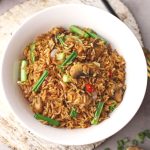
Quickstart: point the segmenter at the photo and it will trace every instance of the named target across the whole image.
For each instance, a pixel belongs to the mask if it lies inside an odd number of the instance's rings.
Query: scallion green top
[[[72,62],[77,56],[77,54],[74,50],[66,59],[59,67],[61,68],[67,65],[72,63]]]
[[[74,25],[71,25],[70,27],[70,31],[79,35],[85,38],[88,38],[89,36],[85,31]]]
[[[92,125],[97,125],[99,120],[99,118],[101,114],[104,104],[104,102],[99,102],[97,106],[97,107],[94,118],[93,119],[91,122]]]
[[[50,124],[54,126],[59,126],[60,124],[60,122],[54,119],[44,116],[40,114],[35,114],[34,116],[37,120],[41,120],[46,121]]]
[[[90,36],[94,38],[99,39],[105,43],[103,44],[107,44],[108,43],[104,38],[99,35],[98,35],[90,29],[86,29],[86,31]]]
[[[32,91],[37,92],[39,88],[45,79],[48,75],[48,71],[46,70],[45,70],[42,75],[39,79],[34,85],[32,89]]]

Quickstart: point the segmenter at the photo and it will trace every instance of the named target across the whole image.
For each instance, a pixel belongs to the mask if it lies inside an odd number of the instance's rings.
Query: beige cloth
[[[51,143],[44,140],[40,138],[35,136],[22,126],[14,116],[6,102],[5,103],[1,97],[0,102],[0,141],[8,145],[12,148],[19,150],[51,150],[55,149],[60,150],[90,150],[101,144],[101,142],[96,143],[88,145],[80,146],[65,146]],[[29,0],[27,1],[14,7],[5,13],[1,16],[0,17],[0,55],[5,50],[6,46],[10,39],[12,34],[27,17],[44,8],[62,3],[83,3],[89,5],[91,5],[105,9],[100,0]],[[134,19],[134,18],[125,5],[119,0],[108,0],[117,13],[120,18],[125,22],[134,33],[138,39],[142,46],[141,36],[140,36],[138,27]]]

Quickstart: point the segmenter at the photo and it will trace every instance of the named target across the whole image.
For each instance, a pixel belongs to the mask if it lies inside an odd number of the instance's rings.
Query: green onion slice
[[[77,54],[74,50],[66,59],[59,67],[62,68],[67,65],[71,64],[73,60],[77,57]]]
[[[88,38],[89,36],[85,31],[74,25],[71,25],[70,27],[70,31],[79,35],[85,38]]]
[[[34,85],[32,89],[32,91],[37,92],[39,88],[45,79],[48,75],[48,71],[46,70],[45,70],[42,75],[39,79]]]
[[[116,109],[117,103],[118,102],[114,101],[113,102],[109,107],[109,109],[111,112],[114,111],[115,107]]]
[[[76,109],[72,107],[70,114],[70,115],[72,118],[76,118],[77,117],[77,113]]]
[[[67,74],[64,74],[63,77],[63,82],[65,82],[66,83],[71,81],[71,76]]]
[[[104,38],[99,35],[98,35],[93,31],[90,29],[86,29],[85,31],[92,37],[98,39],[99,39],[105,43],[103,44],[107,44],[108,43]]]
[[[56,37],[62,46],[67,46],[67,44],[65,44],[64,39],[64,35],[62,34],[57,35]]]
[[[43,115],[37,113],[37,114],[34,115],[34,116],[37,120],[41,120],[46,121],[51,125],[55,126],[59,126],[60,124],[60,122],[51,118],[43,116]]]
[[[60,61],[64,60],[65,56],[65,54],[63,53],[60,53],[56,54],[56,59]]]
[[[93,119],[91,122],[92,125],[97,125],[99,120],[99,118],[101,114],[104,104],[104,102],[99,102],[97,106],[97,107],[94,118]]]
[[[20,78],[21,82],[23,82],[27,80],[27,71],[26,73],[27,61],[26,60],[22,60],[21,63],[21,67]]]

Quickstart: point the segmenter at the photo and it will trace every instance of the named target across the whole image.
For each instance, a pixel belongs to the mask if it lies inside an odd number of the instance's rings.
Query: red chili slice
[[[85,86],[86,92],[92,93],[94,90],[91,84],[86,84]]]

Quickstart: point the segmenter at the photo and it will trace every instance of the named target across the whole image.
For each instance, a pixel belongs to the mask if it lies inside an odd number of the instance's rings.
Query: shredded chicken
[[[116,91],[114,97],[117,102],[120,102],[122,99],[123,93],[122,89],[120,89]]]
[[[31,104],[35,107],[32,107],[35,109],[33,111],[37,113],[39,113],[43,112],[43,103],[41,99],[39,98],[37,98],[35,102]]]

